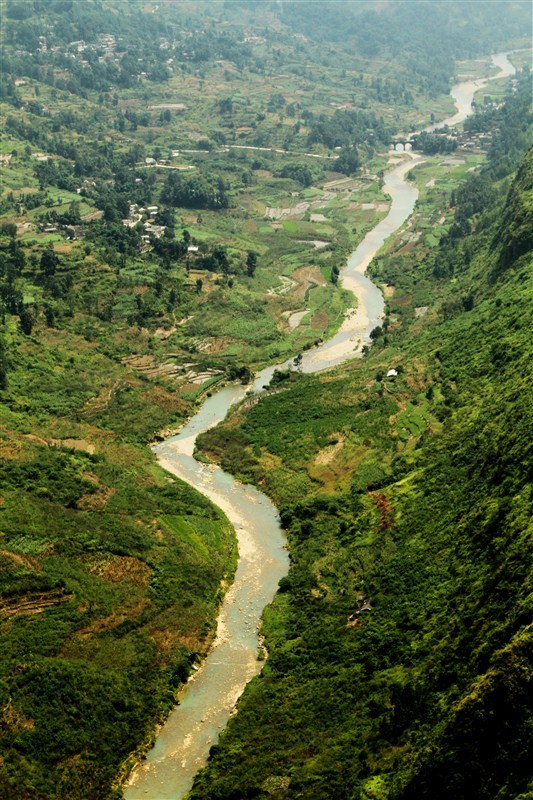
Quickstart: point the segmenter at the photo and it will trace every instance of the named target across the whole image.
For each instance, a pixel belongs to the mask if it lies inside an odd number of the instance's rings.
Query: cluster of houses
[[[440,129],[435,130],[432,135],[436,137],[442,137],[454,140],[458,149],[467,150],[481,150],[485,149],[492,139],[494,133],[497,128],[496,122],[493,127],[486,130],[476,132],[469,130],[451,130],[446,126]],[[491,100],[486,96],[484,104],[484,108],[490,108],[494,110],[500,109],[504,104],[502,102]],[[516,92],[517,81],[512,81],[512,91]]]
[[[469,131],[465,131],[460,133],[457,139],[458,148],[465,150],[475,150],[484,149],[490,142],[492,138],[492,131],[487,131],[474,133]]]
[[[171,157],[166,159],[162,158],[146,157],[143,162],[140,162],[136,165],[141,168],[144,167],[171,167],[176,170],[181,171],[188,171],[197,169],[191,165],[173,165]],[[206,151],[200,150],[182,150],[181,153],[203,153]],[[172,152],[172,158],[177,157],[180,153],[179,149]]]
[[[67,43],[69,54],[72,58],[76,58],[81,55],[87,50],[97,49],[102,52],[98,59],[100,63],[112,59],[119,61],[115,56],[116,42],[116,38],[113,34],[105,33],[97,35],[97,41],[96,45],[87,44],[84,40],[77,40]],[[39,38],[38,52],[44,53],[49,52],[53,53],[64,51],[64,47],[59,45],[48,47],[46,36],[42,35]],[[16,53],[23,55],[29,54],[28,51],[21,50]],[[80,62],[85,65],[89,63],[86,59],[81,58]]]
[[[455,132],[451,136],[449,131],[447,129],[434,131],[431,135],[434,137],[453,141],[456,149],[461,150],[483,150],[490,142],[492,138],[492,131],[473,132],[468,130]]]
[[[98,59],[102,62],[105,58],[109,59],[113,58],[115,52],[116,44],[116,39],[114,35],[105,33],[97,35],[99,47],[103,50],[104,55]]]
[[[128,218],[121,220],[126,227],[132,228],[143,222],[141,221],[148,215],[143,224],[145,233],[141,238],[147,243],[152,235],[159,238],[166,229],[166,226],[156,224],[156,218],[159,210],[158,206],[153,205],[145,207],[140,207],[134,203],[129,206],[129,214]]]
[[[264,44],[266,41],[265,37],[248,33],[244,36],[244,42],[253,45],[257,45]]]
[[[70,42],[68,46],[71,56],[76,58],[76,55],[81,55],[87,50],[97,49],[102,53],[98,58],[99,63],[112,59],[118,62],[118,58],[115,57],[116,43],[116,38],[113,34],[104,33],[97,35],[97,42],[96,46],[90,45],[83,40],[78,40]],[[80,62],[85,65],[89,63],[86,59],[81,58]]]
[[[69,240],[81,240],[83,237],[83,229],[81,225],[59,224],[55,225],[52,224],[43,226],[41,231],[48,234],[59,233],[65,236]]]

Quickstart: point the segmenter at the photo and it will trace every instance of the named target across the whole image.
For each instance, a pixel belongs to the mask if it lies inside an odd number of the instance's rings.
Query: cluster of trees
[[[361,166],[361,160],[358,151],[356,147],[344,147],[335,162],[335,170],[346,175],[354,175],[358,173]]]
[[[494,118],[490,116],[486,121],[488,130],[492,130],[492,139],[488,153],[490,174],[495,177],[503,177],[516,168],[521,160],[523,151],[532,145],[531,126],[533,119],[530,103],[531,72],[527,68],[518,73],[516,90],[505,99],[505,103],[501,106]]]
[[[312,185],[313,181],[313,172],[307,164],[301,163],[287,163],[279,172],[280,177],[285,178],[289,178],[298,182],[304,188]]]
[[[52,133],[52,122],[48,119],[42,119],[36,120],[35,117],[27,119],[21,117],[17,117],[8,116],[6,122],[6,128],[9,133],[27,143],[30,142],[41,149],[64,158],[72,159],[76,158],[76,149],[72,143],[65,138],[57,134]]]
[[[380,142],[385,145],[390,142],[393,130],[382,118],[378,118],[373,112],[344,110],[336,110],[334,114],[330,117],[323,114],[310,120],[310,129],[308,140],[309,145],[320,143],[331,149],[338,147],[352,147],[363,144],[371,146],[376,145]]]
[[[406,76],[401,80],[376,76],[365,84],[365,94],[375,97],[381,103],[394,103],[395,105],[402,104],[409,106],[413,104],[413,93]]]
[[[8,235],[9,239],[2,237],[1,243],[0,284],[0,311],[3,324],[7,314],[18,314],[20,318],[25,312],[22,293],[20,285],[20,278],[26,264],[26,257],[23,249],[17,241],[4,229],[3,233]]]
[[[6,127],[10,134],[25,143],[24,152],[26,156],[30,156],[32,151],[29,143],[48,153],[59,156],[61,160],[53,159],[36,163],[35,174],[46,183],[53,184],[54,180],[61,180],[72,185],[71,177],[97,176],[108,181],[112,179],[125,190],[138,193],[153,184],[155,176],[145,173],[135,173],[132,168],[144,157],[145,149],[142,144],[135,142],[125,149],[110,141],[98,142],[88,142],[80,137],[75,143],[63,133],[73,128],[82,133],[88,131],[88,121],[84,117],[81,123],[78,115],[63,112],[52,119],[50,115],[37,119],[32,114],[30,118],[7,116]],[[135,180],[142,176],[142,186]]]
[[[39,184],[39,188],[43,190],[48,186],[56,186],[61,189],[69,191],[75,191],[77,184],[72,165],[64,160],[59,161],[48,159],[45,161],[40,161],[35,164],[34,169],[34,174]]]
[[[205,269],[211,272],[218,273],[225,275],[243,273],[249,277],[254,277],[258,264],[258,254],[254,251],[248,251],[243,263],[242,259],[231,258],[225,246],[215,246],[210,252],[206,253],[196,260],[195,266],[201,269]]]
[[[203,63],[214,60],[226,60],[234,64],[238,69],[242,69],[250,60],[252,52],[250,46],[246,43],[235,33],[228,31],[220,31],[204,29],[195,33],[194,40],[188,38],[183,41],[181,48],[176,50],[177,56],[184,60],[189,60],[195,63]]]
[[[34,301],[25,301],[23,277],[25,273],[31,273],[36,284],[40,283],[45,301],[43,308],[47,322],[51,324],[54,315],[50,313],[51,306],[47,303],[53,298],[65,297],[72,285],[72,276],[57,279],[56,272],[61,260],[50,245],[39,254],[33,253],[27,258],[24,249],[15,238],[16,232],[8,229],[5,225],[0,233],[0,319],[4,325],[7,314],[18,316],[19,325],[24,335],[31,335],[38,311]]]
[[[212,252],[202,257],[198,263],[200,267],[212,272],[220,272],[227,275],[230,271],[230,262],[226,248],[221,246],[219,246],[214,248]]]
[[[493,247],[499,251],[500,255],[498,264],[494,272],[495,276],[499,274],[503,268],[507,268],[523,256],[533,250],[533,208],[530,201],[533,184],[533,152],[519,168],[516,179],[508,195],[506,206],[499,228],[493,240]]]
[[[203,176],[183,176],[173,171],[168,174],[161,192],[161,201],[172,207],[182,207],[200,209],[210,209],[215,210],[228,208],[230,203],[227,183],[221,178],[210,178]]]
[[[416,136],[412,136],[413,146],[415,149],[429,155],[441,154],[445,154],[453,152],[457,149],[457,139],[453,136],[433,134],[424,131]]]
[[[2,102],[6,102],[17,108],[22,105],[21,99],[16,87],[13,76],[9,74],[3,73],[0,77],[0,99]]]
[[[57,224],[61,226],[74,225],[78,225],[81,223],[80,206],[80,202],[73,201],[65,211],[58,212],[53,209],[45,214],[43,216],[43,220],[49,223]]]

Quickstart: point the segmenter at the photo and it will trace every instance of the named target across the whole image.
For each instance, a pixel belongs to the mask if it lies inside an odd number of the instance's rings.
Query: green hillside
[[[450,86],[458,76],[489,77],[494,70],[487,53],[526,46],[530,6],[527,2],[320,2],[147,2],[139,0],[0,0],[0,554],[0,800],[104,800],[121,797],[121,783],[213,640],[219,603],[236,567],[234,530],[209,501],[158,467],[148,444],[172,434],[217,387],[295,355],[332,335],[353,300],[337,281],[347,256],[386,213],[390,200],[381,191],[391,137],[451,114]],[[421,190],[412,228],[393,237],[373,267],[376,280],[388,286],[386,319],[366,359],[326,376],[277,375],[282,391],[206,437],[203,446],[233,471],[262,485],[281,507],[294,565],[265,621],[270,655],[262,679],[256,680],[195,793],[203,797],[412,797],[446,783],[440,773],[479,776],[487,790],[523,791],[526,657],[525,530],[530,408],[530,162],[517,169],[530,141],[528,50],[512,55],[519,73],[504,106],[505,81],[492,81],[471,124],[484,140],[454,165],[434,151],[412,176]],[[502,719],[501,754],[492,757],[492,718]],[[468,748],[487,749],[475,772]]]
[[[230,425],[203,434],[199,447],[247,480],[258,482],[279,505],[289,541],[292,567],[263,623],[269,657],[262,674],[248,688],[233,719],[191,793],[191,798],[269,797],[379,800],[525,798],[531,790],[532,568],[531,485],[533,422],[531,395],[533,154],[530,150],[508,187],[495,146],[487,166],[457,193],[454,229],[433,249],[415,248],[403,260],[406,270],[398,270],[393,241],[374,267],[383,282],[395,280],[385,329],[363,361],[323,376],[290,375],[284,391],[233,417]],[[413,313],[422,285],[427,299],[422,313]],[[475,214],[464,211],[476,188],[479,204]],[[437,268],[443,261],[454,266],[451,275]],[[385,377],[394,366],[397,377]]]

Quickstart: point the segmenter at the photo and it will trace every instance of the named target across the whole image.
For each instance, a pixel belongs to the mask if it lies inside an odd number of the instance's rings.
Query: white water
[[[222,604],[215,643],[200,669],[189,682],[177,706],[169,716],[146,760],[134,769],[125,790],[125,800],[180,800],[190,790],[196,773],[206,762],[210,746],[216,742],[247,682],[260,671],[261,663],[257,660],[258,630],[263,609],[273,598],[280,578],[287,574],[289,565],[277,511],[269,499],[253,487],[244,486],[218,468],[200,464],[192,457],[196,436],[224,419],[231,405],[244,397],[247,387],[229,386],[208,399],[180,433],[155,448],[159,463],[169,471],[191,484],[224,510],[236,530],[239,549],[239,562],[235,579]],[[384,189],[393,199],[389,213],[364,239],[350,257],[341,274],[343,285],[354,292],[358,300],[357,310],[348,314],[340,330],[332,339],[303,356],[302,370],[313,372],[337,365],[355,356],[383,315],[382,292],[363,274],[386,238],[410,216],[418,195],[416,187],[404,181],[405,173],[422,160],[420,156],[408,153],[409,160],[387,173]],[[485,80],[467,82],[453,87],[451,92],[458,105],[457,114],[434,127],[461,123],[471,111],[474,93],[485,84]],[[255,378],[252,389],[255,393],[268,383],[275,369],[287,366],[291,361],[262,370]],[[514,68],[503,53],[492,57],[494,64],[500,68],[499,78],[514,74]]]

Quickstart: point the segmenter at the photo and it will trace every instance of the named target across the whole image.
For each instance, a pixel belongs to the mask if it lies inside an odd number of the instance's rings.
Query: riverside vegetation
[[[373,278],[391,286],[386,319],[365,359],[332,374],[279,376],[285,391],[231,417],[227,424],[202,435],[199,448],[244,479],[257,483],[277,502],[289,539],[292,567],[263,623],[269,658],[260,677],[251,683],[190,797],[196,798],[262,797],[365,798],[527,798],[532,787],[529,757],[532,677],[531,598],[531,381],[533,152],[521,157],[530,142],[529,87],[524,86],[501,111],[500,131],[489,151],[488,164],[468,178],[455,194],[451,223],[435,248],[420,239],[414,247],[400,232],[373,265]]]
[[[117,797],[127,758],[145,745],[214,635],[217,605],[236,564],[235,543],[227,520],[206,499],[156,466],[147,445],[159,431],[179,425],[206,393],[225,380],[247,380],[252,369],[296,354],[334,331],[351,299],[336,285],[345,256],[387,210],[379,185],[391,136],[451,112],[448,90],[456,59],[473,59],[493,48],[520,44],[526,4],[506,5],[497,31],[491,21],[495,4],[400,4],[376,15],[371,5],[342,7],[348,25],[338,30],[339,4],[323,3],[324,24],[316,25],[298,3],[272,4],[157,4],[11,0],[1,3],[3,48],[0,231],[0,587],[0,708],[0,797],[25,800]],[[467,721],[476,698],[498,698],[517,673],[504,671],[524,657],[510,634],[523,623],[516,598],[526,560],[517,555],[526,498],[508,464],[520,464],[528,438],[519,413],[526,403],[527,172],[522,168],[501,221],[502,199],[526,142],[523,87],[508,100],[507,114],[489,102],[475,123],[494,138],[490,168],[455,186],[483,156],[474,152],[436,192],[424,190],[417,213],[423,247],[396,240],[375,266],[379,279],[395,285],[385,324],[364,363],[325,378],[277,375],[284,392],[251,408],[242,425],[215,432],[204,444],[236,473],[257,481],[281,504],[295,563],[264,623],[272,656],[195,791],[205,796],[350,796],[356,791],[386,797],[396,763],[398,787],[431,780],[438,765],[424,748],[455,739],[454,710],[463,697]],[[443,661],[462,641],[452,623],[471,638],[471,662],[456,660],[444,678]],[[496,477],[478,482],[479,459],[506,452]],[[433,230],[434,215],[454,188],[457,209]],[[332,736],[326,752],[315,736],[322,718]],[[457,542],[445,539],[459,511],[465,509]],[[475,425],[482,447],[477,456],[466,433]],[[401,373],[393,384],[383,377],[391,364]],[[272,754],[283,752],[282,769],[272,772]],[[452,572],[449,585],[442,580],[445,553]],[[489,392],[494,394],[490,425],[485,409]],[[415,713],[419,734],[404,725]],[[466,566],[476,562],[473,590]],[[484,534],[469,539],[474,522]]]

